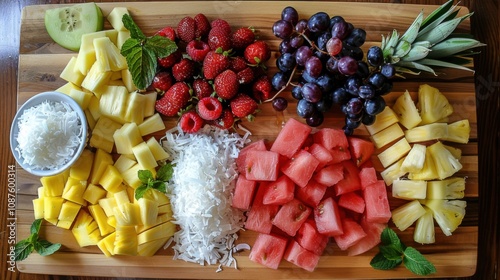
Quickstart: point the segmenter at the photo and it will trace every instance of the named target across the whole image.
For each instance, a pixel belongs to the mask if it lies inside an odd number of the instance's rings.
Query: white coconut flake
[[[237,232],[242,228],[244,219],[243,211],[231,207],[231,199],[238,174],[235,161],[247,140],[248,134],[243,136],[205,125],[197,134],[184,134],[177,128],[167,131],[162,143],[165,148],[172,156],[174,171],[172,178],[167,185],[167,194],[171,201],[174,221],[181,227],[173,236],[175,244],[171,247],[175,250],[174,258],[203,265],[207,264],[211,265],[219,263],[221,265],[228,266],[236,262],[232,254],[235,241],[238,237]]]

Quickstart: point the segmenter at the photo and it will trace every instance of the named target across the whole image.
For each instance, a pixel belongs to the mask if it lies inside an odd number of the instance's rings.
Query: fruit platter
[[[84,109],[89,130],[87,148],[68,172],[40,178],[18,167],[17,240],[37,235],[16,268],[25,273],[90,276],[192,279],[384,279],[428,277],[465,277],[475,274],[478,242],[478,182],[477,127],[473,65],[471,58],[483,45],[470,37],[470,12],[449,2],[441,6],[399,4],[255,1],[187,1],[179,2],[88,3],[78,9],[65,5],[28,6],[22,11],[18,87],[18,107],[40,92],[58,91],[73,97]],[[75,40],[64,36],[51,23],[62,17],[81,36]],[[425,19],[428,15],[445,22],[441,24]]]

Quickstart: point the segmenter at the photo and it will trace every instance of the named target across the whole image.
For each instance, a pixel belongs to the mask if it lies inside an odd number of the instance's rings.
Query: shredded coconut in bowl
[[[166,136],[162,142],[167,151],[172,155],[174,167],[174,174],[167,186],[167,194],[170,198],[175,222],[180,226],[180,230],[175,233],[173,239],[175,243],[173,247],[175,253],[174,258],[196,263],[201,265],[218,263],[225,266],[237,265],[232,255],[235,241],[238,237],[237,232],[242,228],[244,219],[243,211],[231,207],[231,198],[238,172],[236,166],[235,161],[247,138],[236,134],[208,126],[206,126],[196,134],[184,134],[177,128],[167,132]]]

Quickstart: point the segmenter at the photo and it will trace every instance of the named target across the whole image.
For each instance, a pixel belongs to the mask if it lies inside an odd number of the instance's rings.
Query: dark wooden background
[[[477,271],[471,279],[499,279],[498,271],[500,248],[498,226],[499,220],[500,178],[499,167],[500,153],[499,149],[500,143],[499,117],[500,109],[500,68],[499,13],[498,0],[462,0],[460,3],[475,13],[471,20],[471,31],[475,38],[487,44],[480,55],[476,56],[474,61],[476,73],[475,78],[479,147],[479,241]],[[64,0],[60,1],[40,0],[0,0],[0,109],[2,116],[0,120],[1,129],[0,186],[0,246],[1,250],[0,279],[8,280],[13,279],[72,279],[85,280],[108,279],[112,278],[56,276],[26,274],[8,271],[7,259],[9,230],[8,225],[7,201],[8,167],[15,164],[9,145],[9,132],[12,120],[16,110],[17,78],[19,47],[20,17],[23,7],[29,5],[42,4],[86,2],[82,0]],[[404,1],[379,1],[370,1],[371,2],[390,2],[416,4],[442,4],[446,0]],[[120,2],[118,1],[103,1],[98,0],[94,2]]]

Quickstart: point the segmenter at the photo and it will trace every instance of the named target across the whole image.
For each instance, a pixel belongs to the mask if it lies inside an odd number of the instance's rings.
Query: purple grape
[[[337,21],[333,26],[331,30],[332,37],[338,38],[341,40],[343,40],[348,34],[348,24],[344,21]]]
[[[295,51],[295,56],[297,64],[301,66],[304,66],[306,62],[313,54],[312,50],[307,46],[303,46],[299,48],[298,48],[296,52]]]
[[[323,74],[316,80],[316,84],[320,87],[323,92],[331,92],[333,89],[335,85],[335,79],[331,77],[331,76],[327,74]]]
[[[376,116],[368,114],[363,114],[363,116],[361,120],[361,121],[363,124],[369,126],[367,125],[372,125],[375,121],[376,120]]]
[[[343,45],[342,41],[338,38],[334,37],[328,40],[326,44],[326,51],[332,56],[334,56],[340,53],[342,49]]]
[[[297,100],[299,100],[303,98],[302,93],[302,85],[300,84],[295,86],[292,89],[291,93],[293,98]]]
[[[378,95],[382,96],[387,94],[391,92],[392,91],[393,85],[392,81],[388,80],[387,80],[380,88],[376,90],[376,95]]]
[[[361,46],[365,43],[366,37],[366,31],[362,29],[358,28],[354,28],[350,33],[348,37],[345,40],[345,42],[349,45],[356,47],[360,47]]]
[[[370,71],[369,67],[367,63],[363,61],[358,61],[358,69],[356,73],[356,75],[357,75],[363,79],[367,78],[369,76],[370,72]]]
[[[317,111],[324,113],[328,112],[332,107],[333,103],[332,102],[329,98],[324,98],[319,101],[320,102],[315,103],[315,104]]]
[[[351,94],[351,95],[358,96],[359,94],[359,88],[362,84],[362,80],[359,77],[355,76],[349,76],[345,82],[344,86],[347,92]]]
[[[323,65],[321,61],[318,57],[314,56],[312,56],[306,61],[305,66],[305,71],[307,71],[311,77],[312,77],[316,78],[320,76],[323,70]]]
[[[296,49],[304,45],[304,40],[303,36],[295,36],[290,38],[290,45],[294,48]]]
[[[309,30],[307,29],[308,21],[304,19],[300,19],[295,26],[295,30],[298,34],[299,33],[303,34],[307,36],[309,35]]]
[[[292,71],[296,64],[295,58],[293,54],[289,53],[282,53],[284,54],[280,55],[276,61],[276,64],[279,70],[283,72],[288,72]]]
[[[286,6],[282,11],[281,15],[281,19],[288,21],[294,25],[298,22],[298,13],[296,9],[290,6]]]
[[[359,127],[361,123],[361,120],[355,120],[350,118],[346,118],[346,121],[345,122],[347,127],[353,129],[355,129]]]
[[[359,97],[365,99],[370,99],[374,97],[375,95],[375,90],[371,85],[367,84],[366,84],[359,87]]]
[[[386,103],[384,99],[380,96],[376,96],[372,99],[366,99],[364,105],[366,113],[372,115],[376,115],[383,111],[386,105]]]
[[[315,111],[315,105],[309,102],[304,99],[302,99],[298,101],[296,110],[299,117],[306,118],[310,117]]]
[[[304,99],[305,100],[312,103],[316,103],[320,101],[322,97],[322,92],[320,88],[317,84],[313,83],[307,83],[302,86],[302,95]]]
[[[373,85],[374,88],[377,89],[381,88],[386,81],[387,79],[385,76],[380,73],[376,72],[378,73],[372,73],[368,78],[368,83],[372,85]]]
[[[331,98],[334,103],[340,104],[344,104],[349,100],[351,96],[350,95],[344,88],[338,88],[331,93]]]
[[[272,103],[272,107],[277,111],[283,111],[287,108],[288,104],[288,102],[285,98],[281,97],[278,97],[274,99]]]
[[[274,90],[278,91],[285,87],[288,81],[289,77],[286,73],[280,71],[276,73],[275,73],[273,77],[271,79],[271,83],[273,87]]]
[[[336,15],[338,16],[333,16],[330,20],[330,29],[333,29],[333,26],[336,24],[334,23],[341,22],[339,21],[345,22],[344,18],[340,16]]]
[[[341,52],[342,56],[348,56],[353,58],[358,61],[361,61],[363,58],[364,54],[362,49],[358,47],[354,47],[349,45],[344,45],[342,50]]]
[[[346,106],[347,104],[346,111],[347,109],[347,114],[354,115],[355,115],[361,112],[363,108],[363,101],[359,98],[352,98],[347,102]]]
[[[318,12],[310,17],[308,21],[308,29],[313,32],[325,31],[329,28],[330,24],[330,17],[324,12]]]
[[[376,46],[373,46],[369,48],[367,52],[367,60],[369,64],[375,67],[382,65],[384,59],[383,54],[383,53],[380,47]]]
[[[288,21],[284,20],[279,20],[274,23],[272,28],[273,32],[274,35],[279,38],[284,39],[289,38],[292,34],[294,29],[292,23]]]
[[[358,64],[356,60],[354,58],[347,56],[343,56],[345,57],[340,58],[338,62],[338,70],[341,74],[350,76],[355,74],[358,68]]]
[[[382,65],[380,71],[380,73],[386,77],[386,78],[390,79],[394,77],[396,73],[395,66],[389,63],[385,63],[387,64]]]
[[[320,50],[325,51],[326,51],[327,42],[332,38],[330,32],[322,32],[316,39],[316,45]]]
[[[338,68],[338,59],[334,58],[335,57],[330,57],[327,61],[325,66],[327,71],[333,74],[335,74],[339,73]]]
[[[311,116],[306,118],[306,122],[309,126],[314,127],[320,126],[323,122],[324,121],[324,117],[322,113],[318,111],[315,111]]]
[[[279,50],[281,54],[288,53],[294,53],[296,49],[297,48],[292,47],[289,39],[285,39],[280,43],[279,48]]]
[[[355,130],[349,127],[348,128],[346,124],[342,129],[343,129],[344,133],[344,134],[348,136],[353,135],[354,131]]]

